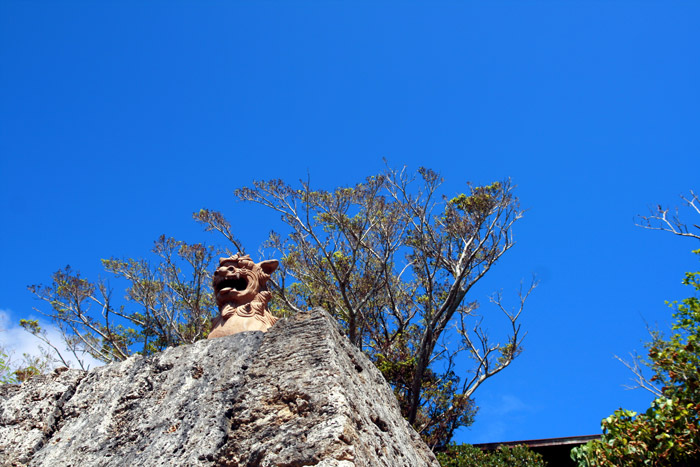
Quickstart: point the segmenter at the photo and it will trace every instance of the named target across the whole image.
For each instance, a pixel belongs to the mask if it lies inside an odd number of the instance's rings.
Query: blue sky
[[[588,1],[340,2],[336,1],[198,2],[50,2],[0,1],[0,249],[0,301],[6,346],[21,339],[13,326],[21,317],[38,316],[26,285],[49,281],[52,272],[68,264],[94,279],[102,274],[99,258],[147,255],[153,241],[162,233],[189,241],[214,241],[191,220],[191,213],[204,207],[223,211],[229,218],[250,214],[256,221],[236,231],[252,252],[279,220],[263,209],[234,202],[232,191],[257,179],[282,178],[291,182],[306,177],[325,189],[357,182],[384,169],[383,157],[393,167],[425,165],[443,174],[447,196],[465,191],[465,182],[486,183],[512,176],[527,215],[515,225],[516,244],[473,293],[489,317],[488,296],[497,289],[513,294],[520,280],[536,273],[542,282],[527,305],[523,323],[528,332],[521,357],[475,393],[481,410],[474,425],[458,433],[456,441],[490,442],[598,433],[600,420],[619,407],[642,411],[651,400],[647,392],[624,390],[630,376],[614,356],[641,349],[648,338],[645,324],[667,328],[671,316],[663,301],[684,298],[688,293],[680,283],[684,271],[698,269],[691,241],[634,227],[634,216],[657,204],[679,205],[678,195],[697,189],[700,116],[700,3],[687,1]]]

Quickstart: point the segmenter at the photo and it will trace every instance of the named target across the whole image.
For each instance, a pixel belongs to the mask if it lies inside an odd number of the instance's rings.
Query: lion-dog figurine
[[[249,256],[239,254],[226,258],[220,258],[219,265],[214,274],[213,281],[214,294],[220,314],[212,320],[212,330],[208,337],[209,339],[221,337],[247,331],[266,331],[278,320],[268,310],[267,305],[271,298],[271,294],[268,290],[267,283],[272,273],[277,269],[279,264],[277,260],[267,260],[256,264]]]

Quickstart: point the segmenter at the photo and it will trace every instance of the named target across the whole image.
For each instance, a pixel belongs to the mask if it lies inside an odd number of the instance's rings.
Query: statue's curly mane
[[[230,306],[225,306],[220,316],[224,319],[228,319],[235,315],[238,316],[247,318],[252,317],[270,326],[271,326],[279,319],[271,315],[267,308],[267,305],[270,301],[272,296],[270,292],[266,290],[259,292],[251,302],[236,307]]]

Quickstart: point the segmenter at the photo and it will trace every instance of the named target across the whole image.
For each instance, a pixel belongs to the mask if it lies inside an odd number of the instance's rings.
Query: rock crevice
[[[18,466],[27,464],[36,452],[46,445],[58,429],[65,412],[64,407],[74,394],[79,384],[88,372],[60,368],[48,375],[37,376],[24,385],[0,385],[0,460],[3,465]]]

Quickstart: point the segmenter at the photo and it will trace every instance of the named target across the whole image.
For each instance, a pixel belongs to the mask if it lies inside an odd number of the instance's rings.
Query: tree
[[[24,353],[19,363],[13,361],[12,356],[12,352],[8,351],[0,344],[0,384],[10,384],[21,383],[35,375],[47,373],[55,367],[55,358],[44,348],[39,345],[39,355],[31,355]]]
[[[34,310],[47,316],[57,325],[69,350],[83,368],[82,354],[86,353],[103,362],[122,361],[134,353],[148,355],[179,344],[192,343],[205,337],[210,329],[210,322],[216,311],[209,287],[211,265],[215,252],[213,248],[200,244],[189,244],[162,236],[155,243],[153,252],[158,261],[154,264],[144,259],[120,259],[114,258],[102,260],[104,268],[116,278],[127,281],[126,305],[116,306],[112,297],[112,290],[105,280],[93,282],[83,277],[68,266],[54,273],[50,285],[32,285],[28,289],[49,306],[48,311],[38,308]],[[68,361],[54,345],[49,342],[36,320],[24,320],[20,323],[25,329],[49,344],[63,364],[68,365]]]
[[[627,365],[634,372],[637,383],[657,396],[645,413],[639,414],[628,410],[620,409],[602,421],[603,436],[601,440],[590,442],[572,451],[572,458],[582,466],[620,465],[625,466],[649,465],[660,466],[684,466],[699,465],[700,459],[700,272],[688,272],[682,283],[693,288],[694,295],[679,302],[667,303],[674,311],[671,338],[665,338],[661,332],[652,332],[652,340],[648,345],[648,360],[638,359]],[[678,216],[668,217],[668,210],[658,207],[650,216],[642,218],[642,227],[663,230],[685,237],[700,239],[700,235],[681,222]],[[691,197],[683,199],[699,214],[698,198],[692,191]],[[641,370],[644,365],[650,368],[654,375],[648,379]],[[693,252],[700,255],[700,249]]]
[[[405,171],[388,170],[352,187],[343,187],[330,191],[312,189],[308,180],[296,188],[280,180],[254,182],[253,186],[235,190],[238,200],[260,204],[280,214],[287,235],[272,231],[265,247],[282,260],[280,270],[273,284],[278,307],[284,312],[294,312],[313,306],[323,306],[339,320],[351,342],[369,355],[394,389],[404,415],[434,448],[444,447],[458,427],[470,424],[474,413],[472,394],[484,381],[506,368],[521,351],[522,334],[518,321],[526,298],[535,285],[521,291],[519,308],[508,311],[497,293],[493,301],[506,317],[511,331],[504,343],[492,343],[476,314],[478,302],[466,300],[467,294],[505,252],[513,246],[512,224],[523,215],[509,179],[486,186],[468,186],[468,192],[452,198],[437,195],[443,179],[437,173],[421,167],[416,176],[408,176]],[[219,213],[204,209],[194,215],[208,230],[220,232],[238,250],[244,252],[243,245],[235,238],[230,223]],[[468,377],[460,378],[455,371],[455,357],[467,353],[475,364]],[[450,324],[455,326],[458,345],[450,347],[440,340]]]

